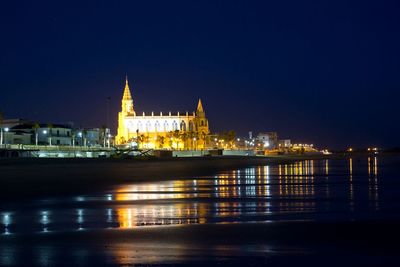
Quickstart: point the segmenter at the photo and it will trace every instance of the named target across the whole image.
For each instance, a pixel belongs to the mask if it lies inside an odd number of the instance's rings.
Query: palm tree
[[[150,139],[148,134],[144,136],[144,143],[146,144],[146,148],[150,147],[149,146],[149,139]]]
[[[83,129],[82,134],[84,146],[85,148],[87,145],[87,135],[88,131],[85,129]]]
[[[75,141],[76,135],[75,131],[73,131],[71,136],[72,140],[72,146],[75,147]]]
[[[229,132],[228,130],[227,137],[227,141],[230,146],[231,147],[232,147],[235,139],[236,135],[235,131],[231,130]]]
[[[106,141],[107,137],[106,135],[107,127],[104,125],[102,125],[101,130],[101,138],[103,142],[101,143],[103,143],[103,147],[106,147]]]
[[[138,135],[137,140],[138,149],[139,148],[143,148],[143,144],[145,140],[145,135],[141,134],[142,135]]]
[[[47,127],[49,130],[49,144],[51,147],[52,143],[52,132],[53,126],[50,122],[47,126]]]
[[[32,127],[34,131],[35,135],[35,145],[38,146],[38,130],[40,127],[39,123],[35,122],[37,123],[34,123],[33,127]]]
[[[162,149],[164,147],[165,137],[163,136],[158,136],[157,139],[159,147],[160,148]]]
[[[182,132],[181,134],[180,132],[180,139],[182,140],[184,149],[187,149],[187,145],[188,135],[186,132]]]
[[[173,137],[175,141],[176,139],[176,149],[179,149],[179,144],[180,134],[179,130],[175,130],[173,133]]]
[[[168,138],[170,149],[173,149],[173,132],[171,131],[169,132],[168,132],[167,136]]]

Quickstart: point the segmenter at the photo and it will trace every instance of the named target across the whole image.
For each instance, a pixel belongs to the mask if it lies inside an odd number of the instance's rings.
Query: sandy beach
[[[19,197],[24,196],[61,194],[70,192],[77,193],[82,193],[96,189],[102,190],[113,184],[177,179],[181,177],[211,175],[224,171],[252,166],[258,166],[290,163],[298,160],[327,158],[330,156],[314,155],[297,156],[261,157],[206,157],[158,159],[69,159],[34,159],[30,158],[10,159],[0,159],[0,192],[1,198],[15,197],[16,190],[19,194]]]
[[[326,157],[245,157],[149,159],[145,160],[85,159],[18,159],[1,161],[0,244],[0,266],[25,266],[26,261],[38,266],[131,266],[136,264],[151,266],[397,266],[399,261],[398,250],[400,211],[398,169],[399,157],[362,155],[352,158],[338,155]]]

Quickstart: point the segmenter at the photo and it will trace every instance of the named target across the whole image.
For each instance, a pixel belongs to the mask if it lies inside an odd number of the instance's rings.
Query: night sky
[[[110,120],[115,133],[125,76],[129,76],[136,112],[149,111],[193,111],[201,98],[213,132],[234,129],[241,136],[250,131],[277,131],[280,137],[303,142],[312,142],[321,147],[335,148],[373,145],[390,147],[399,145],[400,122],[398,109],[400,93],[400,5],[399,1],[189,1],[54,1],[2,1],[0,9],[0,109],[7,118],[24,118],[44,122],[74,122],[76,126],[98,127],[106,122],[106,97],[111,96]]]

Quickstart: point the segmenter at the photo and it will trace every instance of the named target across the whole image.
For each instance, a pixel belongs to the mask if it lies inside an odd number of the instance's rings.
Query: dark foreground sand
[[[103,190],[115,184],[173,179],[184,177],[211,175],[218,172],[258,165],[289,163],[297,160],[322,158],[325,156],[294,156],[290,157],[214,157],[192,158],[152,159],[140,159],[136,160],[130,159],[114,159],[0,159],[0,198],[25,197],[37,195],[56,195],[72,193],[84,193],[88,191]]]
[[[130,266],[137,264],[160,266],[259,266],[397,266],[399,258],[397,241],[399,237],[398,222],[371,222],[326,223],[287,222],[256,224],[212,224],[184,226],[144,227],[126,230],[76,231],[77,232],[36,234],[29,236],[21,235],[0,236],[0,248],[5,247],[10,256],[14,254],[27,256],[25,258],[11,257],[16,265],[31,264],[63,266]]]

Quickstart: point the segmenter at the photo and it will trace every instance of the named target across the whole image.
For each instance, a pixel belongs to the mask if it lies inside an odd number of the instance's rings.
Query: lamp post
[[[43,130],[43,133],[46,137],[47,135],[47,130]]]
[[[83,144],[83,137],[82,132],[78,132],[78,136],[81,140],[81,147]]]
[[[6,146],[7,144],[7,140],[6,136],[7,138],[7,133],[9,130],[9,128],[7,127],[5,128],[4,129],[4,134],[3,132],[4,137],[3,135],[4,143]]]

